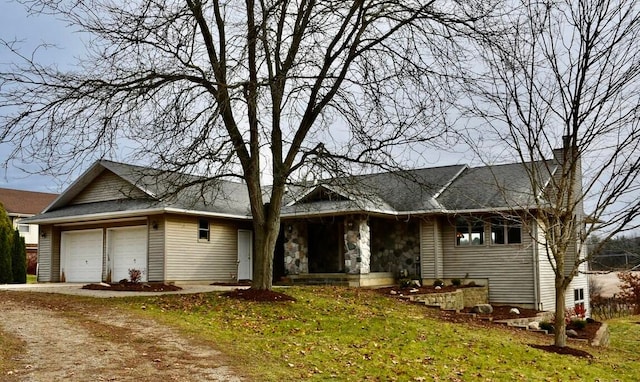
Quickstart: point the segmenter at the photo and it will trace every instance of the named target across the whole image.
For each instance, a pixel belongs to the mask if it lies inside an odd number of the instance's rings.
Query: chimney
[[[578,149],[576,145],[572,145],[572,140],[570,135],[566,135],[562,137],[563,147],[561,148],[553,149],[553,157],[557,162],[561,164],[565,162],[565,156],[569,156],[568,155],[572,149],[574,150]]]

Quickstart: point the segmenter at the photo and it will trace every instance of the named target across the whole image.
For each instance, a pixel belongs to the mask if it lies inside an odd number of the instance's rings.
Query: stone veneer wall
[[[412,300],[424,303],[425,305],[432,306],[438,306],[444,310],[454,310],[458,311],[463,309],[465,306],[464,296],[463,291],[459,289],[453,292],[448,292],[428,294],[418,295],[412,296]]]
[[[464,300],[464,307],[472,307],[479,304],[489,304],[489,292],[487,286],[477,287],[471,287],[458,289],[462,291]]]
[[[284,250],[285,272],[288,274],[305,274],[309,272],[308,263],[308,251],[307,228],[307,224],[300,222],[287,222],[284,227],[284,235],[285,239]]]
[[[371,251],[371,272],[391,272],[397,277],[401,277],[402,270],[406,270],[409,276],[415,276],[419,275],[420,242],[419,237],[419,223],[416,221],[405,222],[393,220],[374,219],[371,223],[372,236]]]
[[[345,254],[345,269],[348,274],[366,274],[370,273],[370,258],[371,254],[370,247],[370,229],[366,217],[352,217],[345,220],[344,234]]]

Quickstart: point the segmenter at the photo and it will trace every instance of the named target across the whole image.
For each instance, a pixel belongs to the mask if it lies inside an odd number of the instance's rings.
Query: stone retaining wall
[[[433,306],[438,306],[444,310],[454,310],[458,311],[464,309],[464,295],[461,289],[452,292],[448,292],[416,295],[411,298],[414,301],[421,302],[426,305]]]
[[[489,304],[489,292],[487,286],[482,286],[480,287],[468,287],[459,289],[463,294],[464,303],[464,307],[472,307],[479,304]]]
[[[461,310],[467,307],[472,307],[478,304],[488,303],[488,286],[481,286],[479,287],[474,287],[460,288],[453,292],[445,292],[415,295],[410,297],[412,301],[422,302],[426,305],[433,306],[438,306],[442,309],[447,310]]]

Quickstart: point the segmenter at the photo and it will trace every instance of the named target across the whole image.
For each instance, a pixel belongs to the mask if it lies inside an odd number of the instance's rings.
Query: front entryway
[[[129,269],[136,269],[142,271],[142,277],[140,281],[147,281],[147,268],[147,240],[148,230],[146,225],[142,226],[114,228],[107,229],[107,250],[111,273],[111,281],[116,282],[123,279],[129,279]]]
[[[102,278],[103,254],[103,233],[102,229],[91,229],[89,230],[84,230],[66,231],[61,233],[61,280],[68,282],[100,282]]]
[[[309,273],[335,273],[344,271],[344,243],[342,239],[344,232],[342,221],[331,221],[333,222],[313,223],[308,223],[308,241]]]
[[[237,280],[251,280],[252,278],[253,259],[252,258],[252,231],[248,230],[238,230],[238,271]]]

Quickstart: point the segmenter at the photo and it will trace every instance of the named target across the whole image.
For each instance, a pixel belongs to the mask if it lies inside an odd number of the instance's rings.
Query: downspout
[[[543,308],[540,297],[541,292],[540,290],[539,267],[539,257],[538,234],[538,226],[537,221],[534,220],[533,231],[532,229],[533,249],[532,253],[533,255],[533,264],[534,286],[534,303],[538,310],[543,310]]]

